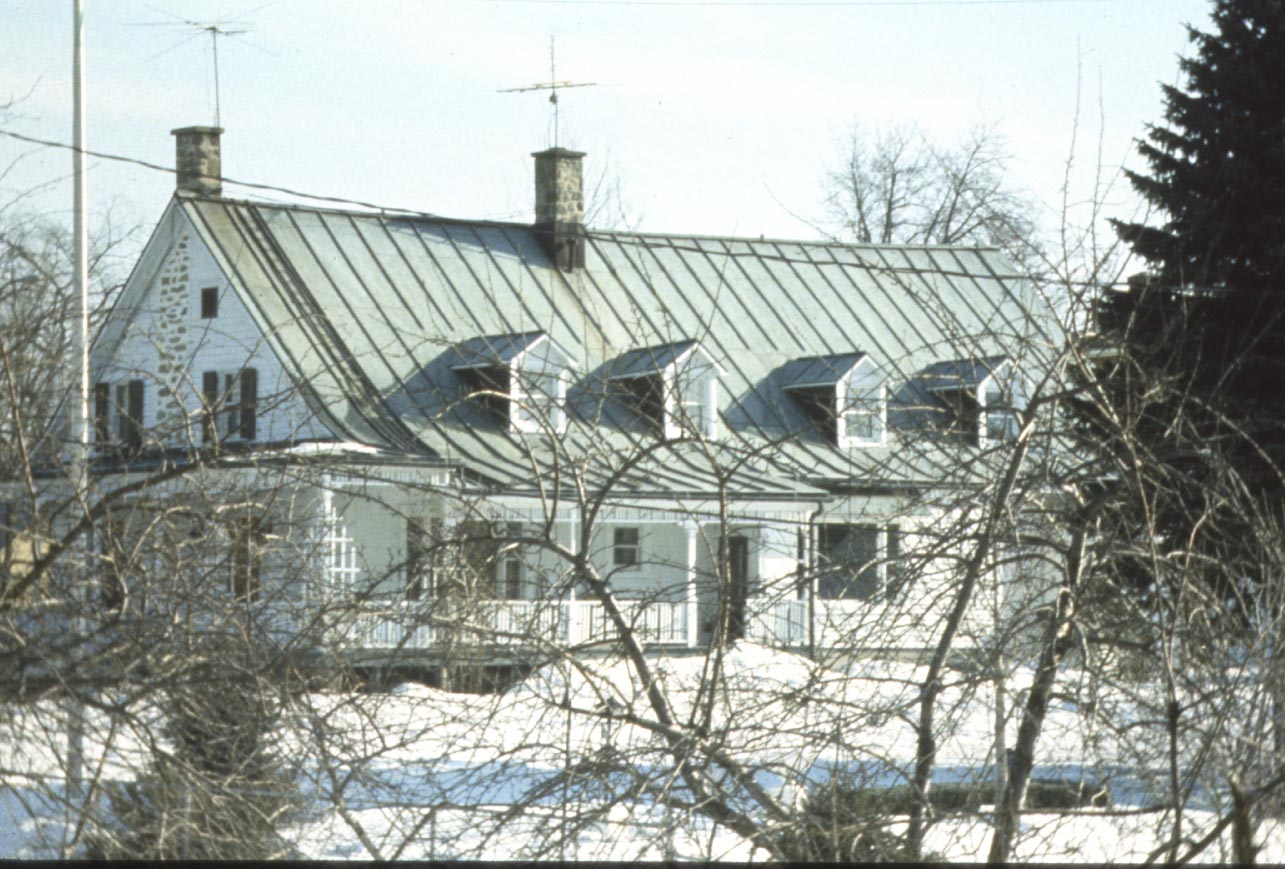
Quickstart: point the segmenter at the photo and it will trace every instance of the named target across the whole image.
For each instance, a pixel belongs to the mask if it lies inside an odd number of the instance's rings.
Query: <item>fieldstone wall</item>
[[[190,265],[189,234],[183,233],[179,237],[158,276],[150,320],[149,338],[156,351],[156,402],[154,425],[159,440],[172,444],[185,442],[189,436],[187,415],[181,397],[184,393],[185,381],[189,378],[188,363],[191,356],[188,335],[188,325],[193,296],[197,291],[189,286]]]

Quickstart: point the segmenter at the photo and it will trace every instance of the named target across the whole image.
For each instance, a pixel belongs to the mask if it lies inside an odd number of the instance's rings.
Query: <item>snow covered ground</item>
[[[746,839],[698,814],[664,808],[656,793],[684,794],[657,730],[628,720],[654,721],[645,693],[623,661],[549,665],[501,696],[460,695],[410,683],[383,693],[316,693],[297,698],[277,732],[281,755],[298,776],[305,809],[286,832],[301,857],[333,859],[763,859]],[[675,721],[688,722],[708,711],[706,747],[753,772],[753,780],[787,807],[798,807],[809,782],[824,781],[837,770],[865,785],[901,785],[915,751],[913,719],[921,671],[910,664],[867,662],[841,673],[789,654],[739,642],[725,656],[718,692],[705,704],[709,661],[700,657],[653,658],[656,678],[672,701]],[[1130,743],[1130,730],[1103,728],[1067,701],[1051,708],[1039,749],[1036,775],[1106,782],[1114,798],[1110,809],[1024,815],[1015,860],[1104,862],[1146,860],[1169,821],[1162,813],[1137,811],[1155,801],[1137,758],[1156,748]],[[0,857],[54,857],[68,829],[60,799],[66,736],[55,706],[9,711],[0,748]],[[948,684],[941,703],[936,782],[986,780],[993,772],[995,698],[991,688]],[[150,727],[114,728],[102,715],[90,715],[87,763],[107,780],[129,778],[147,755]],[[991,838],[986,809],[980,814],[945,817],[930,828],[925,846],[950,860],[984,860]],[[1216,817],[1199,794],[1183,817],[1189,835],[1198,836]],[[1285,862],[1285,828],[1263,828],[1264,862]],[[1226,843],[1203,853],[1201,860],[1227,859]],[[1013,694],[1024,688],[1021,670],[1006,687]],[[1114,720],[1129,718],[1123,697]],[[1010,717],[1010,746],[1017,726]]]

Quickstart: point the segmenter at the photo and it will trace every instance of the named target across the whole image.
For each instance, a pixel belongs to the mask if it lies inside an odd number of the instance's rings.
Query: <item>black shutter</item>
[[[106,444],[111,441],[110,413],[110,384],[101,382],[95,384],[93,393],[94,399],[94,431],[95,443]]]
[[[132,451],[139,451],[142,447],[142,438],[144,411],[144,380],[130,380],[128,387],[128,403],[127,418],[128,436],[126,446]]]
[[[218,440],[217,414],[219,402],[219,376],[217,371],[205,371],[202,376],[202,397],[203,401],[202,418],[202,438],[203,444]]]
[[[901,559],[901,532],[899,526],[894,524],[887,527],[886,532],[886,546],[885,550],[886,562],[886,597],[889,602],[895,602],[901,593],[905,582],[905,571]]]
[[[256,436],[257,410],[257,371],[253,368],[246,368],[240,372],[240,434],[243,440],[250,441],[254,440]]]
[[[407,519],[406,532],[406,599],[411,600],[420,600],[424,595],[425,578],[428,571],[427,533],[423,525],[417,519]]]

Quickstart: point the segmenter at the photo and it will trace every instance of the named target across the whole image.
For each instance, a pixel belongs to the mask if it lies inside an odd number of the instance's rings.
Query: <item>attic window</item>
[[[788,363],[781,371],[783,387],[822,438],[840,447],[869,446],[883,444],[886,425],[886,391],[883,374],[866,353],[854,352],[834,355],[801,358]]]
[[[931,366],[924,374],[928,389],[939,401],[945,414],[945,429],[969,445],[979,446],[1015,440],[1020,428],[1019,414],[1026,406],[1025,387],[1011,360],[1004,357],[990,357],[976,360],[953,360]]]
[[[564,432],[566,423],[565,403],[570,358],[554,345],[542,331],[474,338],[454,349],[458,359],[451,367],[461,379],[470,398],[490,416],[519,432]]]
[[[718,368],[695,341],[689,340],[631,351],[616,358],[609,378],[617,385],[622,400],[647,428],[668,438],[692,437],[713,438],[717,436]]]
[[[218,314],[218,287],[205,287],[200,290],[201,318],[205,319],[217,318]]]

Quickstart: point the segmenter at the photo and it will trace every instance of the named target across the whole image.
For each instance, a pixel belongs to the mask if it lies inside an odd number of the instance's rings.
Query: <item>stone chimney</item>
[[[535,159],[535,233],[550,258],[558,268],[568,271],[585,266],[584,214],[582,168],[584,153],[561,148],[553,148],[531,154]]]
[[[176,190],[211,196],[221,196],[221,167],[220,136],[223,131],[221,127],[194,126],[175,129],[170,132],[176,137],[176,167],[177,173]]]

